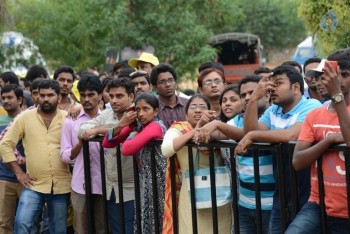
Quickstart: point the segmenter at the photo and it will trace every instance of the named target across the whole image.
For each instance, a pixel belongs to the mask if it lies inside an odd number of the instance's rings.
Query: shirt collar
[[[80,112],[77,118],[79,118],[83,116],[84,115],[88,116],[90,119],[90,116],[85,112],[83,108],[80,110]],[[99,108],[96,116],[98,116],[101,112],[101,111]]]
[[[178,105],[184,106],[187,104],[183,102],[185,101],[182,99],[177,95],[175,95],[176,97],[176,103],[174,107],[176,107]],[[167,105],[165,105],[165,104],[159,97],[159,109],[164,110]]]
[[[302,96],[298,103],[288,112],[287,113],[283,113],[282,107],[280,106],[278,106],[277,113],[281,115],[293,115],[296,109],[298,109],[300,105],[302,105],[307,99],[303,96]]]

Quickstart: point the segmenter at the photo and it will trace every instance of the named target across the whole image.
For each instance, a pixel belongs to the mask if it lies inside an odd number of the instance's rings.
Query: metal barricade
[[[285,231],[289,223],[297,214],[301,207],[300,206],[297,173],[292,166],[292,159],[295,142],[291,142],[288,144],[277,144],[273,145],[265,143],[253,143],[249,148],[253,153],[254,175],[254,187],[255,193],[257,222],[256,223],[257,233],[262,233],[261,195],[259,165],[259,150],[267,150],[275,152],[277,167],[277,182],[280,204],[281,231]],[[201,144],[200,147],[208,147],[210,153],[209,162],[211,183],[212,213],[213,233],[218,233],[218,219],[215,183],[214,160],[214,148],[227,148],[231,149],[230,153],[231,173],[231,188],[233,200],[231,205],[233,214],[233,228],[235,233],[239,233],[238,189],[236,163],[233,153],[237,143],[233,141],[222,141],[205,144]],[[86,197],[88,217],[88,233],[94,233],[95,227],[94,220],[93,201],[91,198],[91,179],[88,141],[83,141],[83,147],[85,179]],[[188,149],[190,192],[191,209],[193,233],[198,233],[197,211],[195,203],[194,166],[192,148],[199,146],[192,142],[188,142],[186,145]],[[141,224],[140,186],[137,163],[134,156],[135,209],[136,228],[140,234]],[[170,157],[170,162],[172,201],[173,225],[174,234],[179,232],[176,202],[175,167],[174,157]],[[162,224],[158,222],[158,199],[155,156],[151,160],[153,192],[154,218],[155,223],[154,231],[156,234]],[[326,217],[324,199],[323,177],[320,157],[318,161],[318,172],[322,228],[322,232],[326,234]],[[108,225],[106,195],[106,186],[104,156],[104,151],[102,147],[100,151],[102,188],[104,201],[105,232],[109,234]],[[344,151],[346,172],[350,171],[350,149],[343,144],[331,147],[330,150],[337,150]],[[122,183],[118,183],[120,206],[120,215],[121,223],[125,223],[123,191],[123,187]],[[117,158],[118,181],[122,181],[121,151],[119,147],[116,148]],[[350,173],[346,173],[347,195],[349,218],[350,216],[350,190],[349,186],[350,180]],[[156,140],[149,143],[153,148],[152,156],[154,156],[154,147],[161,144],[162,140]],[[102,142],[102,138],[96,138],[89,141],[95,141]],[[125,233],[125,228],[123,224],[121,228],[121,233]],[[348,220],[350,230],[350,217]]]

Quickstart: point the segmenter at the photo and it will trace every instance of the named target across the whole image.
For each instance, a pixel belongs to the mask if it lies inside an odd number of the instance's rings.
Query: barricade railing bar
[[[262,233],[262,216],[261,193],[259,166],[259,151],[264,150],[268,150],[274,155],[276,162],[278,192],[280,203],[281,232],[284,232],[289,224],[297,214],[300,209],[300,199],[298,185],[298,174],[292,166],[292,158],[294,149],[296,142],[290,142],[286,144],[253,143],[249,148],[253,154],[254,176],[254,184],[257,222],[256,223],[257,233]],[[190,192],[192,223],[193,233],[198,233],[198,225],[195,195],[194,167],[193,154],[192,148],[200,146],[208,148],[210,153],[209,164],[212,205],[212,213],[213,233],[218,233],[219,227],[217,208],[216,193],[214,150],[216,148],[226,148],[230,149],[230,172],[231,180],[233,227],[235,233],[239,233],[238,188],[238,175],[236,169],[236,162],[233,152],[238,143],[234,141],[228,140],[226,141],[217,141],[206,144],[197,145],[193,142],[189,142],[184,146],[188,146],[188,153]],[[99,137],[83,142],[84,167],[88,228],[88,234],[95,232],[94,213],[94,206],[92,197],[89,148],[88,141],[102,142],[103,138]],[[161,144],[163,140],[155,140],[148,143],[152,148],[151,168],[152,192],[153,190],[152,204],[154,212],[154,221],[153,232],[158,234],[163,224],[159,222],[159,211],[156,168],[155,147]],[[135,193],[135,221],[137,233],[141,233],[142,222],[141,211],[143,208],[140,203],[141,199],[137,160],[134,156],[133,162]],[[175,176],[175,160],[173,156],[169,160],[170,166],[173,224],[173,230],[175,234],[179,232],[177,213],[178,214],[177,206]],[[348,221],[350,231],[350,190],[349,186],[350,182],[350,149],[344,144],[331,146],[330,150],[344,151],[345,160],[347,199],[348,210],[349,216]],[[324,199],[324,189],[322,167],[322,162],[321,157],[317,160],[318,165],[317,169],[320,199],[322,229],[322,233],[326,233],[326,215]],[[105,232],[109,234],[108,225],[107,204],[104,150],[101,145],[100,155],[101,169],[102,194],[104,199],[103,207],[105,224]],[[125,224],[123,187],[123,183],[118,183],[118,192],[120,209],[120,220],[121,224]],[[121,157],[122,157],[120,147],[116,147],[118,182],[123,181]],[[120,226],[121,233],[125,233],[125,225]],[[182,180],[186,179],[183,174]]]

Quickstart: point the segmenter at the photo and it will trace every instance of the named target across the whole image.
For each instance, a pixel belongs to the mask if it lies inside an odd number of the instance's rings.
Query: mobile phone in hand
[[[328,64],[329,62],[337,73],[338,67],[338,61],[328,61]]]
[[[127,108],[126,111],[126,112],[135,111],[135,106],[131,106]]]

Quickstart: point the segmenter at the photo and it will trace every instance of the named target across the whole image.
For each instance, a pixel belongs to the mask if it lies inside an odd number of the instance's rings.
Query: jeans
[[[61,234],[66,233],[67,223],[67,212],[68,206],[69,194],[45,194],[34,191],[26,187],[22,192],[19,202],[15,219],[14,232],[16,234],[29,234],[32,227],[35,221],[37,216],[41,213],[45,202],[47,202],[48,206],[48,212],[50,233]]]
[[[117,234],[121,233],[121,219],[120,212],[121,212],[119,203],[116,203],[116,199],[115,195],[114,190],[112,190],[111,199],[107,201],[108,221],[110,228],[112,234]],[[134,200],[130,201],[124,202],[124,206],[125,228],[125,233],[128,234],[133,234],[134,232],[134,214],[135,216]]]
[[[302,208],[297,215],[293,221],[289,226],[285,234],[305,233],[306,234],[310,233],[311,234],[317,234],[322,232],[321,225],[321,213],[319,205],[315,202],[307,202]],[[348,228],[347,219],[328,216],[326,216],[326,225],[327,233],[332,234],[340,234],[349,232]]]
[[[239,219],[239,224],[240,234],[252,234],[257,233],[257,228],[256,223],[257,225],[257,219],[256,210],[254,209],[249,209],[239,205],[238,209]],[[263,210],[261,211],[262,219],[262,233],[264,234],[268,233],[268,228],[270,217],[271,211],[269,210]]]
[[[273,200],[273,207],[271,211],[271,213],[269,225],[269,233],[272,234],[278,234],[282,233],[281,226],[281,213],[280,206],[279,197],[274,197]],[[286,205],[286,210],[284,211],[286,215],[286,224],[288,227],[288,225],[291,221],[291,216],[292,206],[293,205],[290,204]]]

